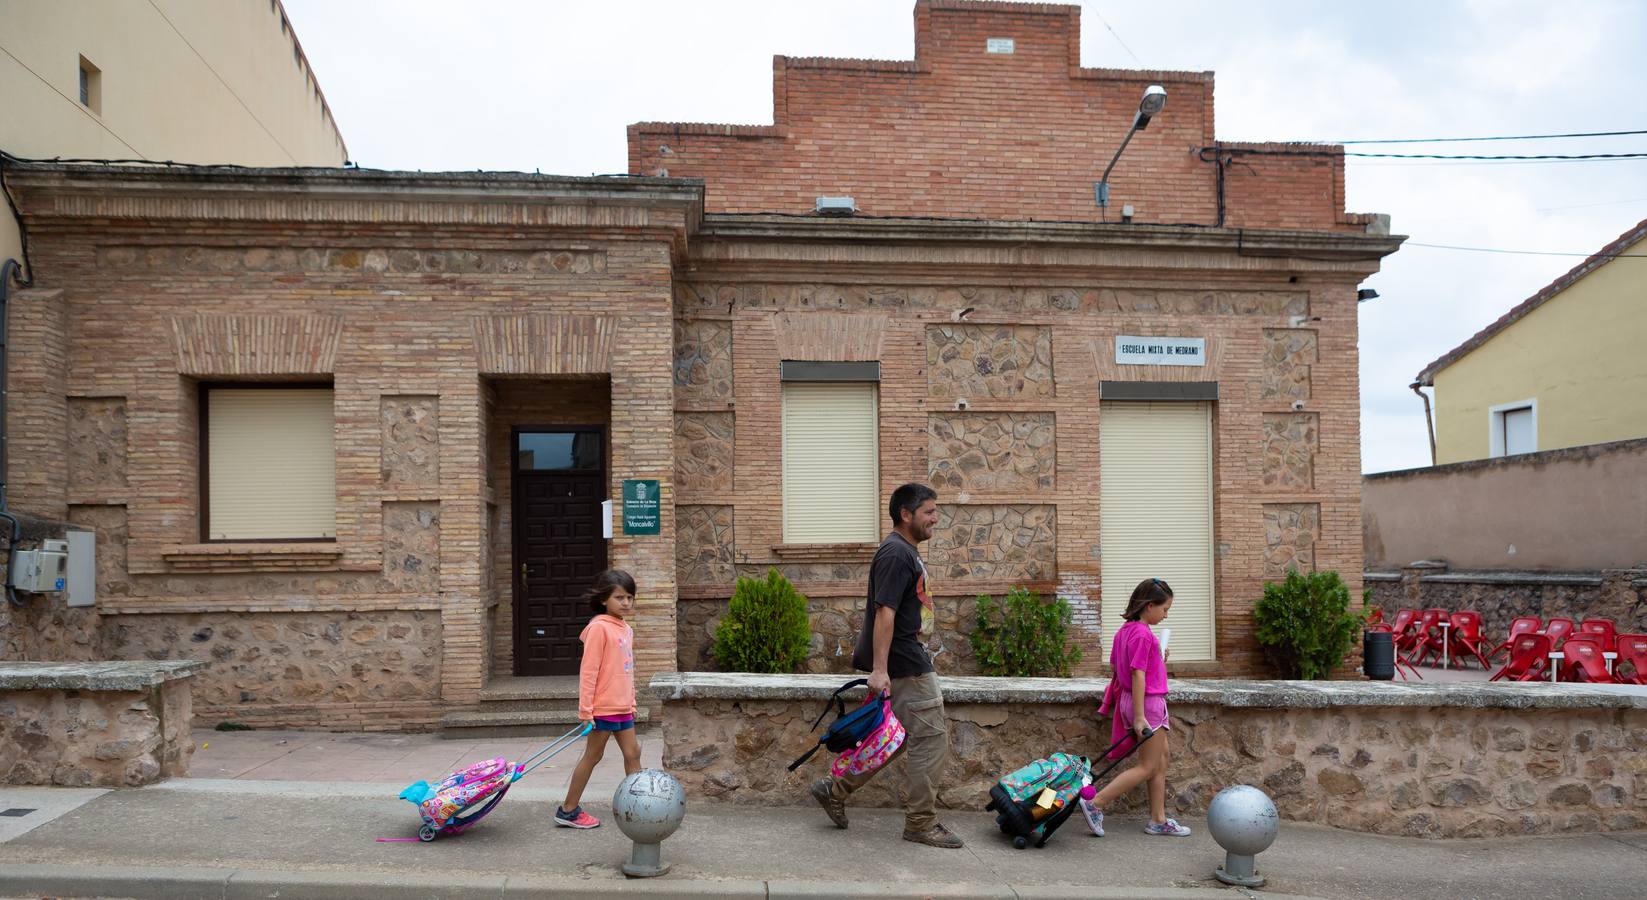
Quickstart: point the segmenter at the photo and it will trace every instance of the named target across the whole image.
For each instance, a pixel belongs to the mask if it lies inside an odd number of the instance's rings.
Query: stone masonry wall
[[[195,745],[189,726],[191,715],[188,683],[172,681],[148,691],[110,692],[63,690],[8,691],[0,694],[0,784],[78,787],[121,787],[146,785],[167,777],[185,776]]]
[[[1621,633],[1647,633],[1647,571],[1637,569],[1606,570],[1595,578],[1532,574],[1480,573],[1473,581],[1470,572],[1452,573],[1455,580],[1441,581],[1420,577],[1415,570],[1398,581],[1368,580],[1373,592],[1371,605],[1382,609],[1386,621],[1393,621],[1398,610],[1438,608],[1453,611],[1471,610],[1482,614],[1482,631],[1495,646],[1507,637],[1511,621],[1518,616],[1536,616],[1543,621],[1562,616],[1577,623],[1591,617],[1612,620]]]
[[[1201,816],[1218,789],[1240,783],[1262,786],[1284,818],[1382,834],[1440,838],[1636,830],[1647,826],[1647,709],[1402,707],[1252,708],[1172,701],[1168,811]],[[817,699],[703,699],[667,701],[664,714],[665,765],[686,784],[689,794],[732,803],[810,805],[805,786],[827,767],[827,759],[788,773],[784,767],[813,744]],[[1055,750],[1095,756],[1108,744],[1109,723],[1094,716],[1091,702],[977,702],[946,700],[952,753],[938,783],[940,807],[976,811],[986,803],[988,787],[1002,774]],[[897,807],[902,764],[897,762],[853,798],[854,805]],[[1148,799],[1142,786],[1111,808],[1140,810]]]

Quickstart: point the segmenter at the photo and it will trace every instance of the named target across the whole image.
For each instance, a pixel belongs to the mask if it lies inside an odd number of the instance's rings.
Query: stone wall
[[[1201,816],[1215,793],[1230,784],[1256,784],[1272,797],[1283,817],[1373,833],[1441,838],[1634,830],[1647,827],[1647,699],[1611,694],[1591,686],[1507,685],[1411,686],[1367,683],[1174,681],[1168,700],[1171,714],[1168,810]],[[823,759],[790,774],[784,767],[817,740],[810,727],[836,679],[820,676],[742,676],[681,673],[654,679],[653,688],[664,700],[665,763],[693,795],[732,803],[809,805],[805,786],[828,767]],[[1103,680],[945,678],[944,683],[952,753],[940,781],[939,806],[979,815],[989,787],[1000,775],[1057,749],[1094,756],[1108,744],[1109,723],[1092,714]],[[897,806],[901,765],[897,763],[853,798],[854,805]],[[1148,798],[1142,786],[1113,808],[1140,808]]]
[[[195,745],[191,731],[192,713],[188,675],[193,666],[173,664],[159,667],[139,663],[48,664],[36,666],[0,663],[0,784],[55,785],[69,787],[114,787],[147,785],[163,778],[185,776]]]
[[[1002,325],[940,325],[928,327],[927,352],[929,397],[935,400],[1025,398],[1048,398],[1054,396],[1051,330],[1045,327]]]
[[[1508,635],[1510,622],[1517,616],[1536,616],[1544,621],[1561,616],[1579,623],[1587,618],[1611,619],[1622,633],[1647,633],[1647,569],[1606,570],[1593,573],[1483,572],[1447,572],[1437,569],[1409,569],[1399,573],[1369,573],[1368,584],[1373,592],[1370,604],[1383,610],[1386,621],[1392,621],[1399,610],[1438,608],[1451,611],[1472,610],[1482,615],[1482,631],[1495,645]]]
[[[946,413],[931,415],[929,427],[929,484],[945,492],[1031,492],[1055,488],[1056,460],[1055,423],[1052,413]]]
[[[440,698],[441,621],[434,611],[384,611],[380,612],[240,613],[120,616],[105,623],[107,655],[117,659],[198,660],[211,663],[194,681],[194,702],[200,709],[273,705],[425,700]]]

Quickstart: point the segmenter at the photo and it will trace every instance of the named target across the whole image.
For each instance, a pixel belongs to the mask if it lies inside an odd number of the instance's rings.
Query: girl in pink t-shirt
[[[636,585],[629,573],[614,569],[599,574],[586,598],[594,615],[579,637],[584,646],[579,679],[579,720],[591,723],[583,756],[575,766],[563,802],[555,811],[554,821],[557,826],[585,829],[599,827],[600,820],[580,808],[580,798],[594,769],[601,760],[609,737],[615,739],[622,753],[626,775],[640,771],[640,748],[635,734],[636,694],[634,684],[633,629],[627,620],[635,613]]]
[[[1141,582],[1133,592],[1123,616],[1125,623],[1114,635],[1110,657],[1113,675],[1099,712],[1112,714],[1112,742],[1118,745],[1109,758],[1121,758],[1141,739],[1137,762],[1090,798],[1083,796],[1079,804],[1094,835],[1103,836],[1103,808],[1111,801],[1147,781],[1151,820],[1144,830],[1150,835],[1187,836],[1191,831],[1165,815],[1165,776],[1168,765],[1168,714],[1166,704],[1168,686],[1164,654],[1152,629],[1166,618],[1173,602],[1172,590],[1163,580],[1151,578]],[[1151,739],[1143,740],[1147,728],[1159,730]],[[1123,743],[1130,731],[1132,739]]]

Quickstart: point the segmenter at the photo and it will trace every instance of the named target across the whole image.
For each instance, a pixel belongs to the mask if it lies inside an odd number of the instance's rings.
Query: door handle
[[[520,576],[523,584],[527,581],[528,575],[528,563],[522,562],[520,569]]]

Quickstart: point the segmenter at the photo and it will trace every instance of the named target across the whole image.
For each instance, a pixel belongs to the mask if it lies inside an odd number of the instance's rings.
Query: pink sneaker
[[[570,812],[565,811],[557,807],[554,817],[555,824],[559,826],[581,829],[591,829],[599,827],[601,823],[598,819],[585,811],[580,806]]]

